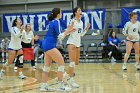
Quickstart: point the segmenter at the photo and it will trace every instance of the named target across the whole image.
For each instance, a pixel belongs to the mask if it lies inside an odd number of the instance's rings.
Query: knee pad
[[[17,56],[17,58],[19,61],[19,63],[23,63],[23,54],[21,54]]]
[[[64,72],[65,68],[65,66],[59,66],[58,69],[58,71],[63,72]]]
[[[139,58],[139,54],[135,54],[135,58]]]
[[[19,63],[18,66],[19,68],[23,68],[23,63]]]
[[[75,62],[70,62],[69,67],[73,67],[74,69],[75,65]]]
[[[49,72],[51,68],[50,66],[46,66],[44,65],[42,69],[44,73],[45,72]]]
[[[129,58],[130,54],[125,53],[124,57]]]

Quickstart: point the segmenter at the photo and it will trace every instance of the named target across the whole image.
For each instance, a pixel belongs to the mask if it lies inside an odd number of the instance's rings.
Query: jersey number
[[[80,28],[78,28],[78,33],[81,33],[82,29]]]
[[[135,29],[134,27],[133,32],[136,32],[136,28]]]

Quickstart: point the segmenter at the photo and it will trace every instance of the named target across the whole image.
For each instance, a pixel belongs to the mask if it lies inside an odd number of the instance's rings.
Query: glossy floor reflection
[[[78,89],[74,89],[70,92],[68,93],[140,93],[140,71],[136,71],[134,64],[128,64],[128,71],[125,71],[125,72],[121,70],[122,64],[120,63],[115,64],[105,63],[96,63],[98,64],[92,63],[83,63],[76,67],[76,75],[75,80],[80,84],[80,88]],[[3,79],[4,80],[0,80],[0,93],[42,93],[39,91],[39,87],[41,80],[41,75],[42,69],[41,71],[42,64],[38,64],[38,68],[36,71],[32,71],[31,67],[30,69],[30,64],[26,64],[24,70],[25,75],[28,76],[26,80],[21,80],[17,78],[17,73],[13,72],[13,66],[7,68],[7,72]],[[56,84],[55,86],[56,81],[54,79],[56,75],[55,71],[57,70],[57,65],[53,65],[52,70],[54,70],[50,72],[50,85],[54,84],[53,87],[57,86]],[[58,93],[56,92],[50,92],[53,93]]]

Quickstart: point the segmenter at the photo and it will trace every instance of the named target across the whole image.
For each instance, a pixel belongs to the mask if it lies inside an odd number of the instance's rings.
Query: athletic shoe
[[[0,78],[1,80],[3,76],[5,72],[5,71],[1,70],[0,73]]]
[[[123,70],[127,70],[127,68],[126,64],[123,64],[122,68]]]
[[[60,85],[57,90],[59,92],[68,92],[72,90],[72,88],[68,86],[68,85],[63,82],[60,82]]]
[[[135,63],[135,66],[137,70],[140,70],[139,63]]]
[[[19,79],[26,79],[26,76],[23,75],[23,73],[19,73],[19,77],[18,75]]]
[[[33,66],[33,71],[37,70],[36,69],[36,66]]]
[[[54,92],[55,90],[55,88],[50,88],[46,83],[42,83],[40,87],[40,91],[43,92]]]
[[[116,62],[117,61],[113,56],[111,59],[111,62]]]
[[[79,88],[80,87],[79,84],[77,84],[75,80],[72,78],[70,78],[69,82],[72,87],[75,88]]]

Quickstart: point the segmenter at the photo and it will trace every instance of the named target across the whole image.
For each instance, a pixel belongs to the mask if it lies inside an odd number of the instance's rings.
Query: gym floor
[[[122,63],[107,63],[103,62],[101,63],[82,63],[76,67],[76,75],[75,80],[80,84],[80,88],[78,89],[72,89],[72,91],[68,93],[140,93],[140,71],[136,71],[136,70],[133,63],[129,63],[128,66],[128,70],[126,71],[122,71]],[[27,76],[26,80],[21,80],[17,78],[18,74],[14,72],[13,71],[13,66],[7,67],[7,70],[5,75],[3,78],[3,80],[0,80],[0,93],[42,93],[39,91],[39,87],[41,82],[42,64],[38,64],[38,67],[36,71],[33,71],[29,64],[25,64],[24,69],[24,74]],[[50,79],[49,83],[52,87],[56,87],[58,86],[55,79],[56,75],[57,66],[55,63],[52,67],[50,74]],[[50,92],[53,93],[58,93],[56,92]]]

